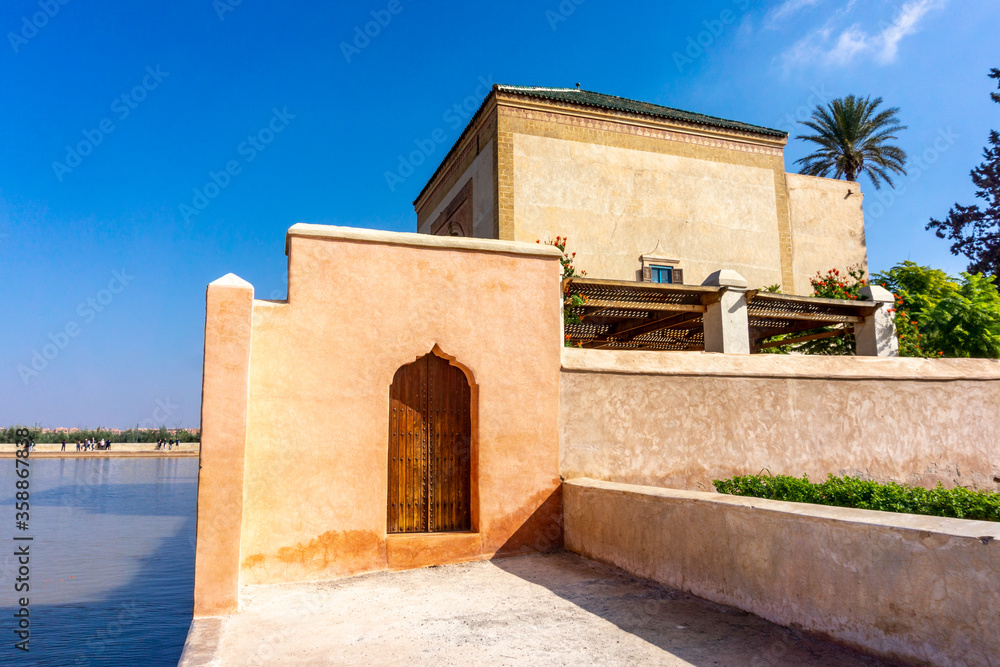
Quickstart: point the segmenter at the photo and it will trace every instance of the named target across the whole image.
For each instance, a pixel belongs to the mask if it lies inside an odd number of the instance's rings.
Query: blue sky
[[[284,232],[297,221],[414,232],[413,200],[492,82],[584,88],[797,132],[793,124],[815,105],[846,94],[882,96],[909,126],[899,144],[921,162],[881,199],[864,183],[870,266],[879,271],[907,258],[957,273],[966,265],[923,226],[974,195],[968,172],[978,162],[990,128],[1000,128],[1000,107],[990,101],[989,68],[1000,66],[1000,9],[995,0],[719,0],[694,3],[584,0],[472,3],[393,0],[276,3],[259,0],[178,0],[167,2],[55,0],[6,0],[0,10],[2,104],[0,108],[0,297],[7,322],[0,330],[0,424],[37,422],[45,426],[199,425],[205,285],[229,271],[253,283],[258,298],[285,298]],[[387,183],[403,156],[422,144],[432,154],[401,182]],[[789,172],[807,147],[792,139],[785,155]],[[356,38],[374,20],[381,20],[373,38]]]

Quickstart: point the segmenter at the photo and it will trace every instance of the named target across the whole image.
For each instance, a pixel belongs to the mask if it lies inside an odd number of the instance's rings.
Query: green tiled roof
[[[551,88],[494,84],[493,90],[487,96],[480,107],[418,195],[414,206],[428,189],[461,143],[469,129],[474,126],[490,98],[498,92],[582,105],[609,110],[640,114],[660,118],[752,133],[775,138],[786,138],[789,134],[783,131],[681,110],[615,96],[572,88]]]
[[[573,88],[552,88],[505,85],[496,85],[498,91],[555,101],[588,106],[615,111],[620,111],[709,126],[742,131],[782,138],[787,137],[787,132],[749,124],[681,110],[640,101]]]

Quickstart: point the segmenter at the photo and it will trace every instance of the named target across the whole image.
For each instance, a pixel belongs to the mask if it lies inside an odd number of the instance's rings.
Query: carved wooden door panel
[[[397,370],[390,389],[388,465],[389,474],[387,533],[466,531],[470,529],[471,467],[471,390],[463,372],[435,354],[429,354]]]

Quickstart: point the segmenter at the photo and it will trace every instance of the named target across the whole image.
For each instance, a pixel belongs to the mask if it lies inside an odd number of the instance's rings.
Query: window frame
[[[666,264],[650,264],[650,282],[657,284],[673,284],[673,279],[674,267]],[[666,280],[658,279],[656,278],[663,278],[665,273]]]

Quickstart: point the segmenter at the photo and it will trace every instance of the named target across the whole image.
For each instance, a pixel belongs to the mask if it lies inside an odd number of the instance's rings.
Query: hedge
[[[720,493],[769,499],[913,514],[1000,522],[1000,492],[976,491],[961,487],[946,490],[940,483],[933,489],[902,485],[892,482],[885,484],[850,476],[836,477],[831,474],[824,483],[813,483],[805,476],[799,477],[762,475],[734,476],[727,480],[713,480],[714,488]]]

